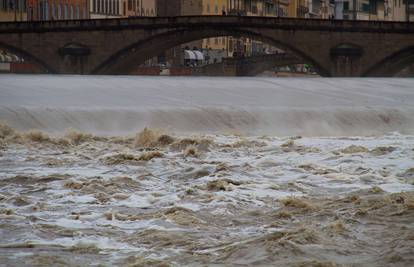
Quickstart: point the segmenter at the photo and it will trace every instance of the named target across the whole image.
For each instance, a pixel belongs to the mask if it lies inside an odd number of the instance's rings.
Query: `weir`
[[[414,83],[412,79],[357,79],[337,78],[333,79],[313,78],[309,79],[293,78],[246,78],[171,77],[63,76],[26,76],[4,75],[0,81],[0,119],[19,130],[36,129],[58,134],[70,128],[103,135],[132,134],[146,127],[169,129],[179,132],[200,132],[221,133],[232,131],[248,134],[268,134],[282,136],[291,135],[314,136],[337,136],[383,134],[396,131],[408,134],[414,134],[414,104],[413,93]]]

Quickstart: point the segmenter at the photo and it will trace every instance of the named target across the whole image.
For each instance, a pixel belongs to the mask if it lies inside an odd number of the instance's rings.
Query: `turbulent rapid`
[[[0,232],[0,265],[9,266],[412,266],[414,258],[414,79],[371,79],[163,78],[141,77],[8,76],[0,76]]]

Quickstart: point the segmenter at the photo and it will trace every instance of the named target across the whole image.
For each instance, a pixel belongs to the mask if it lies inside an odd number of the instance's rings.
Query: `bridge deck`
[[[198,27],[219,25],[253,27],[293,30],[337,31],[358,32],[371,32],[414,33],[414,23],[408,22],[374,21],[346,20],[306,19],[299,18],[239,16],[216,16],[190,16],[168,17],[145,17],[127,18],[107,19],[73,20],[50,21],[4,22],[0,22],[0,33],[50,32],[63,31],[113,30],[130,28],[135,29],[142,28],[153,29],[157,28]]]

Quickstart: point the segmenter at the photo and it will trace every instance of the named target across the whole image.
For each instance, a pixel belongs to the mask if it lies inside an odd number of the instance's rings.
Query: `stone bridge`
[[[391,76],[414,62],[414,23],[400,22],[332,20],[231,16],[189,16],[187,17],[155,17],[91,20],[52,21],[36,22],[0,23],[0,46],[28,60],[36,62],[52,73],[75,74],[119,74],[128,73],[130,69],[170,48],[192,41],[206,38],[222,36],[242,36],[262,41],[280,48],[310,64],[323,76]]]
[[[285,53],[281,53],[277,54],[269,54],[252,56],[248,57],[238,58],[224,58],[222,62],[215,63],[206,65],[200,69],[199,74],[209,76],[256,76],[259,74],[278,66],[285,66],[303,63],[303,60],[293,55]]]

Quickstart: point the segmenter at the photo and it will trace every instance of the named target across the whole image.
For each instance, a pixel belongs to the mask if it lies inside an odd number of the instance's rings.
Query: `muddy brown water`
[[[159,138],[158,133],[142,135],[140,141],[130,137],[97,137],[80,133],[59,137],[51,137],[32,132],[28,134],[6,131],[4,127],[0,152],[0,266],[7,266],[412,266],[414,259],[414,136],[395,134],[373,137],[323,138],[217,135],[170,135]]]

